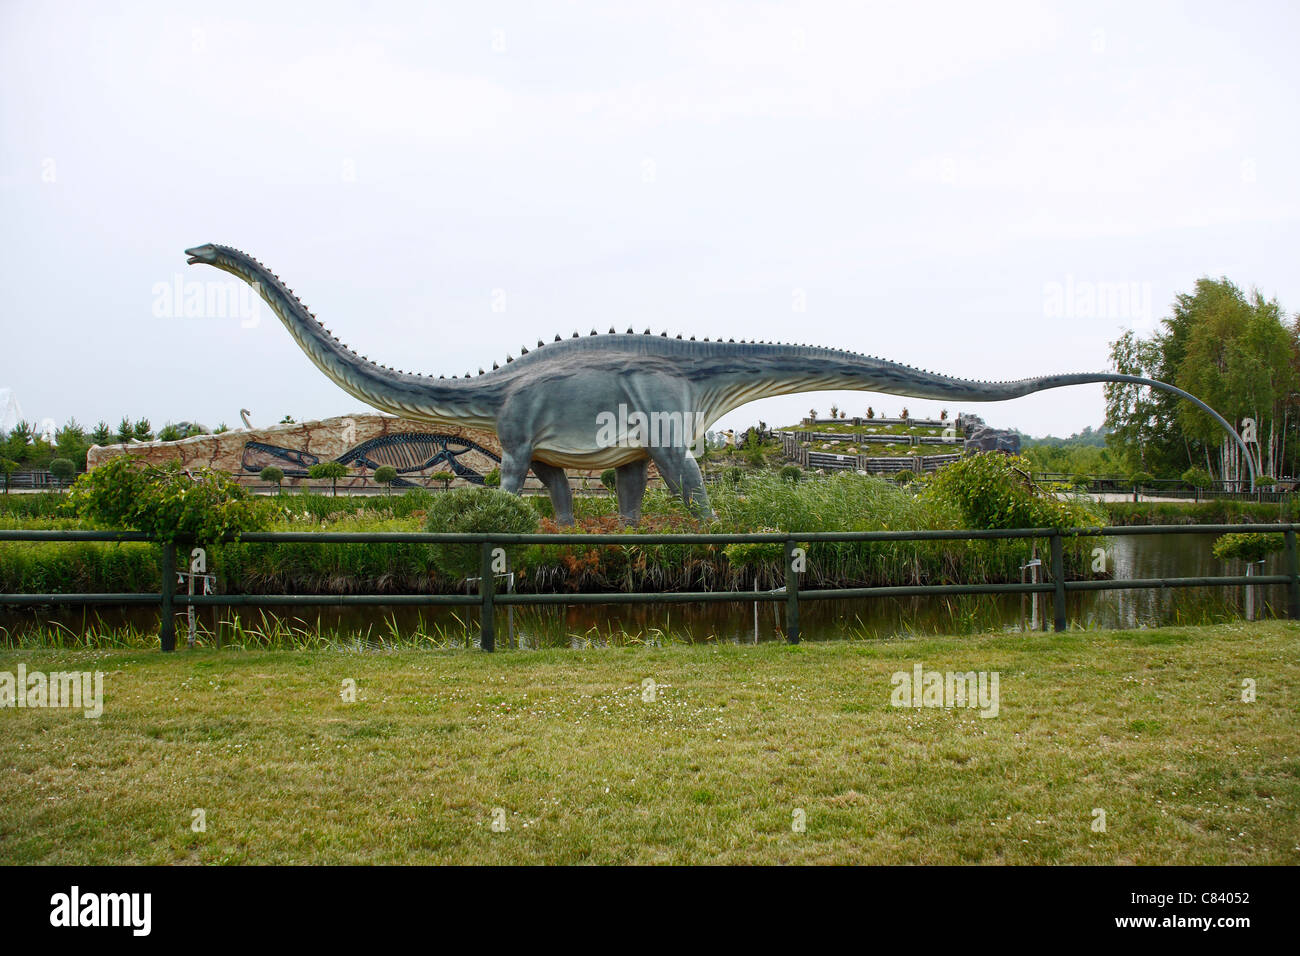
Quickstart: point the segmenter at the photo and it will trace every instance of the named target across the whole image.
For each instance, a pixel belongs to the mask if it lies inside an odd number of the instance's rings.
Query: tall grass
[[[887,481],[846,474],[795,484],[766,473],[712,489],[717,518],[700,523],[663,491],[647,494],[640,528],[621,528],[612,497],[578,497],[576,531],[707,532],[926,530],[962,526],[953,504],[902,489]],[[740,590],[781,587],[785,581],[781,547],[666,544],[603,545],[594,540],[591,545],[533,545],[523,550],[514,564],[518,590],[536,592],[623,590]],[[207,550],[223,591],[232,593],[452,593],[464,586],[436,570],[431,546],[416,544],[213,544]],[[1030,555],[1031,541],[978,541],[814,543],[807,545],[806,587],[1006,581],[1019,579],[1019,569]],[[0,590],[11,592],[58,591],[145,591],[158,589],[158,549],[146,544],[0,543]],[[275,530],[420,531],[429,493],[413,492],[388,500],[408,512],[402,516],[382,507],[387,495],[357,500],[286,494]],[[1093,542],[1069,541],[1066,556],[1067,574],[1081,573]],[[71,525],[64,519],[8,518],[8,525]],[[356,509],[319,513],[324,504],[337,508],[339,502],[367,502]],[[560,530],[544,519],[543,530]]]

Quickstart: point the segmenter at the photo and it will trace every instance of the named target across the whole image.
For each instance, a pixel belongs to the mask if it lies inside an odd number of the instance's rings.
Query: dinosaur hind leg
[[[701,518],[711,518],[713,513],[698,465],[688,448],[671,446],[650,448],[651,457],[669,489],[675,495],[680,496],[692,513]]]
[[[644,459],[617,467],[615,485],[620,516],[626,524],[635,525],[639,523],[642,503],[648,477],[649,460]]]
[[[567,475],[564,469],[537,461],[532,461],[531,466],[534,473],[547,488],[553,507],[556,522],[560,525],[565,526],[574,524],[572,494]]]

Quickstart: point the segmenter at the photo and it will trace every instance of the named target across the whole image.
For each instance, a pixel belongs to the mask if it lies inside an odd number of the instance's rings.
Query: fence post
[[[798,595],[799,577],[794,567],[796,544],[793,539],[785,541],[786,618],[786,639],[788,643],[800,643],[799,607]]]
[[[1297,555],[1297,537],[1294,528],[1285,531],[1285,555],[1288,575],[1290,579],[1287,585],[1288,591],[1288,617],[1293,620],[1300,619],[1300,562]]]
[[[485,540],[481,545],[479,592],[482,600],[481,615],[481,650],[488,652],[494,651],[494,596],[495,584],[492,566],[492,545]]]
[[[164,541],[161,546],[161,574],[160,643],[162,652],[170,652],[175,650],[175,633],[174,600],[176,569],[176,545],[174,541]]]
[[[1062,534],[1058,531],[1053,533],[1050,540],[1051,550],[1051,561],[1054,584],[1053,600],[1054,630],[1061,633],[1067,629],[1065,580],[1063,550],[1063,539]]]

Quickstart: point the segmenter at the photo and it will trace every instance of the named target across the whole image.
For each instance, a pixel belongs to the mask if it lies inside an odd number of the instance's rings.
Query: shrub
[[[782,467],[779,472],[779,477],[783,480],[788,482],[797,484],[803,477],[803,471],[799,466],[791,464]]]
[[[52,475],[61,481],[70,481],[76,474],[77,470],[74,462],[66,458],[55,458],[49,462],[48,468]]]
[[[1130,475],[1130,481],[1133,486],[1139,488],[1148,484],[1153,480],[1153,476],[1149,473],[1144,471],[1138,471]]]
[[[1215,542],[1212,549],[1213,554],[1222,560],[1238,559],[1248,562],[1262,561],[1269,555],[1284,549],[1284,538],[1282,534],[1262,533],[1230,533],[1221,536]]]
[[[282,469],[274,466],[267,466],[260,471],[259,476],[261,480],[277,486],[277,491],[282,490],[282,484],[284,477],[284,473]]]
[[[1191,488],[1206,488],[1212,486],[1214,480],[1209,471],[1203,468],[1196,467],[1192,467],[1183,472],[1181,476],[1182,481]]]
[[[616,489],[616,469],[610,468],[602,471],[599,479],[602,485],[608,490],[613,491]]]
[[[331,480],[332,495],[337,496],[337,480],[348,475],[348,468],[340,462],[322,462],[311,466],[308,471],[309,477],[316,479],[327,479]]]
[[[1026,460],[996,452],[986,452],[964,458],[940,469],[927,484],[924,494],[937,505],[955,510],[967,527],[977,529],[1090,526],[1099,523],[1099,517],[1083,503],[1062,501],[1052,496],[1044,495],[1027,479],[1029,464]]]
[[[428,508],[426,526],[428,531],[461,533],[478,532],[533,533],[538,529],[539,518],[532,505],[521,498],[498,489],[471,487],[464,487],[451,490],[434,498]],[[480,567],[479,545],[438,544],[432,546],[432,556],[437,567],[450,576],[464,578],[477,575]],[[518,546],[506,546],[508,556],[515,556],[522,548]]]
[[[143,531],[160,540],[211,542],[230,534],[263,528],[270,518],[269,504],[256,500],[226,473],[199,466],[184,471],[177,461],[161,466],[149,464],[129,455],[116,458],[79,477],[69,494],[68,507],[83,518],[108,527]]]
[[[1276,482],[1274,477],[1266,475],[1261,475],[1256,477],[1255,484],[1257,488],[1268,488],[1273,486]]]
[[[906,485],[911,483],[916,480],[916,475],[911,469],[902,469],[894,475],[894,480],[900,485]]]
[[[483,479],[484,486],[491,488],[499,488],[501,481],[501,476],[499,468],[494,468],[485,475]]]
[[[398,475],[396,468],[390,465],[383,465],[375,469],[373,477],[376,482],[385,486],[390,494],[392,483],[397,479]]]
[[[725,480],[734,485],[739,485],[743,477],[742,469],[737,466],[730,466],[723,473]]]

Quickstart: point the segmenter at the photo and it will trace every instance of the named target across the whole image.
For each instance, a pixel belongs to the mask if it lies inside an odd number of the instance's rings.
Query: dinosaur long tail
[[[275,274],[253,257],[232,247],[209,244],[185,250],[191,264],[206,264],[229,273],[249,284],[277,315],[309,359],[346,392],[374,407],[408,419],[490,428],[494,427],[499,401],[499,383],[472,379],[442,379],[399,371],[370,361],[346,346],[325,327]]]
[[[977,402],[1003,401],[1054,388],[1095,383],[1133,384],[1166,391],[1192,403],[1216,421],[1238,445],[1249,468],[1253,488],[1256,471],[1252,453],[1231,424],[1207,404],[1181,388],[1153,379],[1110,372],[1053,374],[1012,381],[992,382],[955,378],[885,360],[844,351],[811,347],[744,343],[717,343],[703,361],[714,368],[718,384],[708,396],[712,418],[757,398],[815,390],[842,389],[870,391],[916,398]]]

